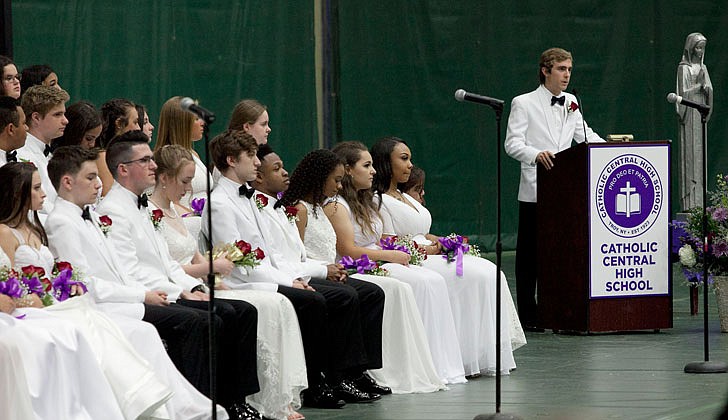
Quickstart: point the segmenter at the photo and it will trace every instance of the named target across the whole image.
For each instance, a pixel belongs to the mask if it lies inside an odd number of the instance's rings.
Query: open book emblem
[[[617,194],[615,198],[615,214],[624,215],[628,218],[633,214],[637,214],[641,213],[641,198],[640,194],[636,193],[636,188],[630,186],[630,181],[626,181],[626,186],[620,189],[621,194]]]

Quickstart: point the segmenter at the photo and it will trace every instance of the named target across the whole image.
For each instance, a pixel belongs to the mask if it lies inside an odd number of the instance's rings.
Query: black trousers
[[[217,342],[215,343],[217,351],[217,397],[220,404],[226,406],[245,402],[245,396],[253,394],[260,390],[257,375],[256,357],[257,333],[257,311],[252,304],[238,300],[216,299],[215,323],[217,330]],[[200,314],[207,323],[207,314],[208,302],[179,299],[177,303]],[[208,359],[207,345],[205,340],[204,351],[205,356],[203,360],[207,363]],[[208,389],[197,389],[206,395],[210,394]],[[194,358],[195,354],[186,356],[186,358]]]
[[[537,203],[519,201],[519,219],[516,254],[516,288],[518,312],[521,323],[527,326],[539,326],[537,303],[536,299],[537,277]]]
[[[304,349],[309,389],[321,382],[320,374],[326,370],[328,356],[328,341],[327,310],[326,299],[320,293],[279,285],[278,292],[283,295],[292,303],[298,318]]]
[[[313,280],[310,282],[316,290],[323,285],[338,287],[353,288],[358,297],[359,305],[359,320],[364,349],[366,353],[366,362],[354,368],[359,368],[359,370],[378,369],[382,367],[382,324],[385,298],[384,291],[376,284],[348,277],[344,285],[326,280]]]

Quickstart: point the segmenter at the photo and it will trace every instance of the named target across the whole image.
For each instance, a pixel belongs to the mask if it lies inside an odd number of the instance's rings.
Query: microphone
[[[495,109],[502,109],[505,101],[498,99],[489,97],[471,93],[469,93],[462,89],[455,90],[454,96],[456,100],[462,102],[465,100],[472,102],[483,104],[487,105]]]
[[[184,110],[192,113],[196,115],[203,120],[208,124],[210,124],[215,121],[216,118],[214,113],[198,105],[196,101],[189,97],[185,97],[180,100],[180,107]]]
[[[572,93],[576,98],[578,102],[579,108],[582,118],[582,126],[584,134],[584,140],[585,144],[588,144],[589,142],[587,137],[586,126],[584,117],[584,113],[583,104],[579,96],[578,91],[577,89],[572,89]]]
[[[702,113],[706,113],[710,111],[710,106],[703,104],[697,103],[686,99],[674,93],[669,93],[667,96],[667,101],[670,103],[674,103],[683,105],[697,110]]]

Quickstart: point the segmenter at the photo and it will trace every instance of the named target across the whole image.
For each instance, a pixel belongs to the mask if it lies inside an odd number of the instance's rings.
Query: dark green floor
[[[674,283],[674,328],[657,333],[636,333],[575,336],[546,333],[527,333],[528,344],[514,353],[518,367],[511,375],[502,378],[502,413],[515,414],[525,419],[714,419],[722,409],[728,395],[728,374],[695,375],[683,373],[685,363],[703,360],[702,305],[700,316],[690,316],[687,287],[683,286],[680,272],[676,269]],[[478,414],[495,412],[495,378],[483,377],[462,385],[451,386],[450,390],[428,394],[386,396],[380,401],[371,404],[349,405],[340,410],[300,410],[309,419],[341,420],[356,419],[471,419]],[[728,334],[720,334],[714,298],[711,294],[710,339],[711,359],[728,362]],[[505,253],[503,259],[504,270],[508,276],[512,294],[515,298],[513,275],[514,253]]]

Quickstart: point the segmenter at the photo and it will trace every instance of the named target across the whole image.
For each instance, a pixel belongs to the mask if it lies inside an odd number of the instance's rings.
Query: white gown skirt
[[[495,326],[496,266],[489,260],[469,255],[463,256],[463,277],[456,276],[456,262],[448,263],[444,257],[439,255],[430,255],[424,262],[423,266],[439,273],[446,279],[448,292],[453,314],[466,375],[481,374],[494,374],[496,366],[495,347],[496,331]],[[506,374],[516,366],[512,351],[526,343],[525,336],[519,322],[505,276],[501,274],[501,335],[500,339],[501,351],[501,373]]]
[[[97,362],[101,367],[110,385],[125,419],[147,418],[160,419],[172,419],[165,405],[172,396],[173,392],[158,376],[151,364],[138,353],[111,319],[106,315],[92,308],[89,295],[85,295],[46,307],[45,311],[65,320],[79,329],[90,344]],[[156,336],[160,348],[162,344],[153,328],[149,325]]]
[[[258,312],[257,345],[257,371],[260,388],[259,392],[247,397],[247,402],[258,410],[264,417],[280,420],[285,420],[292,411],[301,407],[300,392],[308,386],[304,352],[298,320],[294,308],[288,299],[278,293],[245,289],[247,290],[219,290],[214,292],[217,298],[242,300],[254,305]]]
[[[405,282],[411,286],[418,309],[421,316],[435,368],[440,378],[445,384],[460,383],[466,382],[464,372],[462,359],[447,287],[445,279],[438,273],[420,266],[406,266],[399,264],[387,263],[382,266],[389,271],[390,276]]]
[[[376,284],[382,288],[385,294],[385,299],[382,330],[382,368],[368,371],[378,384],[390,387],[395,394],[416,393],[426,393],[441,390],[446,388],[439,376],[433,362],[421,317],[410,285],[392,277],[388,277],[359,274],[355,274],[350,277]]]
[[[95,361],[95,355],[88,342],[77,328],[70,323],[40,309],[24,309],[25,318],[20,320],[0,312],[0,419],[30,419],[49,420],[53,419],[86,420],[102,419],[119,420],[125,419],[102,369]]]

